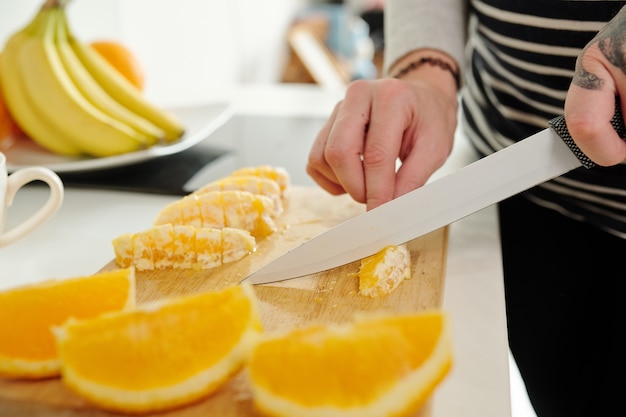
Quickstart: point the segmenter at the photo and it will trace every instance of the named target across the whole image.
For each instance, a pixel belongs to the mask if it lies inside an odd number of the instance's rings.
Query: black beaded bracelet
[[[449,72],[453,76],[458,90],[460,87],[460,77],[459,72],[455,71],[452,66],[448,63],[440,59],[431,57],[423,57],[415,61],[413,61],[394,75],[393,78],[400,78],[408,73],[417,69],[423,65],[426,64],[437,66]]]

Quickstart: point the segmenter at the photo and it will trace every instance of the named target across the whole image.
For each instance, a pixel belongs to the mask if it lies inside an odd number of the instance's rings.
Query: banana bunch
[[[184,127],[175,116],[147,101],[138,89],[133,85],[92,48],[74,37],[68,25],[65,4],[55,0],[47,0],[28,24],[9,38],[0,57],[0,79],[5,101],[13,117],[25,133],[41,146],[54,153],[69,156],[80,156],[105,157],[127,153],[178,140],[184,132]]]

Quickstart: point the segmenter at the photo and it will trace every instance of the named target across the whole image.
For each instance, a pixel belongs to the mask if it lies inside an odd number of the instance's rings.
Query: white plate
[[[174,143],[166,145],[156,145],[147,149],[115,156],[98,158],[90,157],[70,157],[54,154],[40,147],[30,140],[19,140],[8,149],[3,151],[7,158],[7,170],[12,171],[29,166],[42,166],[47,167],[58,173],[89,171],[132,164],[163,156],[177,153],[185,150],[199,143],[230,119],[233,114],[233,106],[227,102],[217,102],[189,107],[174,108],[170,110],[179,117],[185,126],[186,132],[180,140]]]

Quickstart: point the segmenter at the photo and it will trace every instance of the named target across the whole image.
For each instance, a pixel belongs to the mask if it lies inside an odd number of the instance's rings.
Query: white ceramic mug
[[[5,155],[0,152],[0,247],[6,246],[23,237],[48,220],[52,215],[56,213],[62,204],[64,193],[64,187],[58,175],[48,168],[40,167],[29,167],[20,169],[15,171],[9,175],[7,171]],[[50,188],[50,194],[48,199],[34,214],[6,232],[4,229],[6,221],[7,212],[13,201],[17,191],[25,185],[36,180],[44,181]]]

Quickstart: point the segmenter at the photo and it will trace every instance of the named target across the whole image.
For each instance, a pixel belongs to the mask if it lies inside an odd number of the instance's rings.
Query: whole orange
[[[140,62],[134,53],[126,46],[120,42],[112,40],[99,40],[89,43],[93,48],[114,67],[127,79],[139,89],[143,91],[145,80],[145,72]]]

